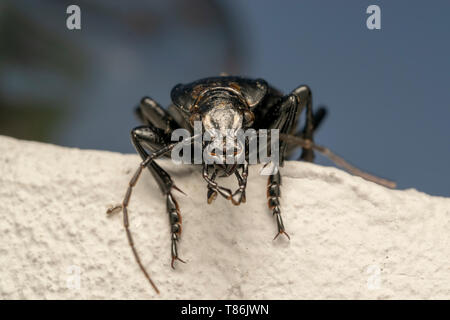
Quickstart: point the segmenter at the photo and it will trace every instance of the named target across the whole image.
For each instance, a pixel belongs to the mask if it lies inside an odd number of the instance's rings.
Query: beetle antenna
[[[128,209],[128,205],[131,195],[133,187],[135,186],[142,172],[143,168],[147,165],[151,158],[150,155],[147,159],[140,163],[138,168],[131,179],[124,198],[122,203],[123,221],[127,236],[129,244],[131,248],[136,261],[140,268],[151,285],[158,294],[161,293],[157,287],[150,277],[147,271],[141,262],[140,257],[134,245],[134,242],[129,228]]]
[[[359,176],[367,180],[389,188],[396,188],[396,183],[392,181],[382,178],[373,175],[363,171],[352,165],[342,158],[334,153],[329,149],[325,147],[316,144],[310,140],[301,138],[297,136],[286,134],[280,134],[280,139],[290,144],[301,146],[302,148],[315,150],[321,153],[327,157],[340,167],[344,168],[345,170],[354,175]]]
[[[159,294],[160,292],[155,284],[152,280],[142,263],[139,255],[135,247],[132,235],[129,228],[128,210],[128,206],[131,196],[133,188],[136,184],[144,168],[148,166],[153,160],[165,154],[173,149],[177,145],[180,143],[186,143],[190,142],[194,139],[200,135],[194,135],[183,140],[177,143],[170,144],[146,157],[140,164],[138,168],[130,180],[128,186],[127,190],[121,205],[117,205],[109,208],[108,207],[107,214],[112,214],[117,210],[121,208],[123,213],[123,222],[126,232],[129,244],[131,248],[136,261],[142,271],[152,287]],[[181,192],[182,192],[179,188],[175,188]]]

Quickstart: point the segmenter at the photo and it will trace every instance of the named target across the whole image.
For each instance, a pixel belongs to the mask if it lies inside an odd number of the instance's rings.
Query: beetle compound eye
[[[201,121],[201,117],[200,114],[196,113],[194,113],[194,114],[190,116],[189,120],[192,126],[194,126],[194,122],[197,121]]]
[[[249,111],[245,111],[244,113],[244,117],[246,125],[249,126],[253,124],[255,117],[253,113],[254,112]]]

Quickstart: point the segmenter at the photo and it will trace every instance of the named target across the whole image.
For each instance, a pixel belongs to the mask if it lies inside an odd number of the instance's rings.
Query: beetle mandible
[[[171,230],[171,265],[173,269],[175,260],[185,262],[179,258],[177,245],[181,234],[181,212],[173,191],[178,190],[169,174],[157,164],[156,159],[169,156],[171,151],[180,143],[194,144],[194,136],[181,142],[172,140],[172,133],[177,129],[185,129],[192,133],[195,121],[200,121],[203,131],[223,133],[219,135],[211,134],[212,140],[201,143],[202,150],[217,160],[212,164],[204,162],[202,174],[207,186],[206,194],[208,204],[220,195],[238,205],[246,201],[246,188],[248,176],[248,140],[242,145],[236,138],[236,132],[241,129],[253,129],[257,132],[262,129],[279,129],[279,163],[281,167],[285,159],[291,155],[296,147],[302,147],[302,152],[299,160],[313,162],[315,150],[320,152],[351,173],[388,187],[395,188],[395,183],[366,173],[352,166],[328,149],[314,143],[314,133],[320,125],[326,114],[326,108],[320,108],[313,113],[312,94],[308,86],[304,85],[298,87],[286,96],[262,79],[252,79],[234,76],[221,76],[202,79],[188,84],[178,84],[171,91],[172,104],[166,110],[148,96],[143,98],[136,110],[137,115],[144,124],[131,130],[131,140],[142,160],[137,170],[131,179],[122,203],[111,208],[106,212],[111,213],[122,208],[124,226],[131,249],[140,268],[156,292],[160,293],[142,263],[134,245],[129,226],[128,213],[128,206],[133,188],[136,184],[144,168],[148,168],[166,198],[166,204]],[[283,223],[280,204],[281,173],[277,170],[268,176],[267,189],[268,206],[275,218],[277,226],[277,233],[274,239],[282,234],[289,238]],[[222,176],[229,176],[233,174],[237,177],[238,189],[234,192],[219,185],[216,179]],[[224,154],[232,153],[231,161],[222,155],[215,154],[214,149],[223,149]],[[300,116],[304,110],[306,115],[304,127],[299,130]],[[239,156],[243,156],[244,160],[241,164],[235,160]],[[226,143],[222,140],[224,136],[228,139]]]

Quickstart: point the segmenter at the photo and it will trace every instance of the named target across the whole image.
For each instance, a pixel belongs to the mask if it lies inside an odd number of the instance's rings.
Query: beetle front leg
[[[232,196],[232,193],[230,189],[219,186],[215,179],[217,175],[217,171],[215,170],[210,178],[208,170],[209,166],[208,164],[204,164],[203,169],[202,175],[205,180],[208,184],[208,191],[207,196],[209,205],[217,196],[217,194],[221,194],[222,196],[228,200],[231,200]]]
[[[215,191],[208,183],[207,194],[207,203],[210,204],[217,198],[217,191]],[[215,170],[212,175],[210,179],[211,181],[215,181],[217,174],[217,170]]]
[[[136,185],[139,179],[144,168],[154,163],[154,159],[156,159],[160,157],[171,150],[177,144],[172,144],[164,147],[155,152],[151,155],[147,155],[143,160],[129,182],[128,187],[121,205],[108,209],[107,213],[112,213],[116,208],[121,208],[123,213],[123,222],[129,244],[131,248],[136,261],[140,268],[151,285],[158,294],[160,292],[150,277],[146,269],[142,263],[139,255],[135,247],[132,235],[130,229],[129,224],[128,211],[128,207],[133,189]]]
[[[290,241],[290,236],[286,233],[281,215],[280,204],[280,196],[281,176],[278,170],[277,173],[269,176],[268,180],[267,189],[268,206],[272,211],[274,216],[276,217],[278,232],[274,239],[275,240],[280,234],[284,234]]]
[[[273,121],[269,128],[279,129],[281,134],[285,134],[293,131],[297,123],[298,117],[306,105],[299,103],[300,98],[294,91],[294,93],[284,97],[280,102],[280,104],[273,107],[269,112],[269,116],[272,117]],[[285,234],[288,239],[290,239],[289,235],[286,233],[281,215],[280,204],[280,196],[281,176],[278,169],[276,172],[268,177],[267,189],[268,207],[272,212],[276,219],[277,223],[278,232],[274,239],[275,239],[281,234]],[[283,141],[280,141],[279,148],[279,161],[281,167],[283,165],[287,143]]]
[[[171,267],[174,268],[175,259],[184,263],[186,263],[178,257],[177,244],[182,231],[182,220],[178,203],[172,193],[173,189],[180,191],[174,184],[172,179],[169,174],[154,161],[148,164],[148,168],[152,174],[161,190],[166,197],[166,205],[171,231]],[[147,126],[141,126],[134,129],[131,134],[132,142],[136,149],[143,159],[147,158],[149,156],[142,145],[145,145],[152,147],[156,143],[162,143],[163,139],[154,132],[157,129]]]
[[[184,263],[186,262],[178,257],[177,245],[177,241],[178,241],[181,234],[182,229],[181,224],[182,224],[182,220],[178,204],[177,202],[171,193],[167,193],[167,209],[169,216],[169,220],[171,227],[171,255],[172,259],[171,262],[171,267],[174,268],[174,264],[175,260],[180,261]]]
[[[238,205],[246,202],[246,198],[245,191],[247,183],[248,171],[248,163],[246,162],[242,166],[242,176],[238,171],[234,171],[238,181],[238,188],[233,194],[230,189],[219,186],[215,180],[217,176],[217,169],[215,169],[210,178],[208,167],[205,163],[203,170],[203,177],[208,184],[207,187],[207,201],[210,205],[214,199],[215,200],[218,193],[228,200],[231,200],[234,205]]]
[[[246,196],[245,192],[247,183],[248,173],[248,164],[246,161],[242,166],[242,177],[237,170],[236,172],[235,170],[235,174],[237,178],[238,182],[238,188],[235,192],[232,197],[232,201],[234,205],[240,205],[240,203],[245,203],[246,201]]]

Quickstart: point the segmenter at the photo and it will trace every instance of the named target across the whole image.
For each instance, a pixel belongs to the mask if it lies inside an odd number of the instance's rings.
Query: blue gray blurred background
[[[138,123],[132,111],[143,95],[150,95],[164,105],[169,103],[169,92],[175,84],[217,75],[222,72],[263,78],[286,93],[301,84],[307,84],[313,89],[314,103],[329,106],[329,116],[317,135],[316,141],[330,148],[357,166],[372,173],[397,181],[400,188],[414,188],[435,195],[450,196],[450,80],[450,1],[420,1],[403,0],[391,1],[337,0],[321,1],[204,0],[138,1],[45,1],[1,0],[0,5],[0,134],[76,147],[128,152],[134,152],[129,139],[129,131]],[[66,7],[76,3],[81,9],[81,30],[71,31],[66,28]],[[366,9],[371,3],[381,7],[381,30],[368,30],[366,26]],[[332,166],[330,161],[319,156],[318,163]]]

